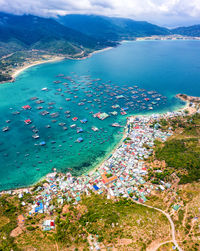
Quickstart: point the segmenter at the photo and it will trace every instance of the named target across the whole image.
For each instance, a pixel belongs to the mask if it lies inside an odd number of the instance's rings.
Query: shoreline
[[[154,114],[158,114],[154,112],[150,113],[152,114],[143,114],[131,115],[126,118],[126,124],[124,127],[124,129],[122,137],[120,140],[106,156],[97,164],[92,167],[82,174],[75,177],[77,178],[85,176],[91,176],[98,168],[98,170],[104,165],[105,161],[109,159],[109,157],[113,155],[113,154],[120,146],[123,142],[124,140],[127,136],[127,129],[128,121],[133,118],[139,116],[150,117]],[[30,191],[33,187],[39,183],[44,181],[50,173],[54,173],[53,172],[65,175],[65,173],[59,172],[55,169],[53,171],[48,173],[44,176],[40,178],[40,179],[29,186],[26,186],[12,189],[4,190],[0,191],[0,195],[3,194],[7,193],[10,191],[15,193],[24,192],[28,190]],[[189,101],[187,102],[179,97],[179,95],[178,93],[175,97],[185,102],[185,104],[182,108],[178,108],[173,111],[174,112],[183,112],[189,109],[190,109],[190,103]],[[159,112],[159,115],[166,115],[167,117],[167,111],[164,112],[160,113]],[[196,111],[192,110],[192,112],[191,114],[195,113]],[[185,95],[188,97],[190,96]]]
[[[36,66],[41,64],[54,62],[59,61],[66,59],[71,59],[76,60],[88,58],[92,56],[94,54],[106,51],[114,48],[116,47],[106,47],[106,48],[99,50],[94,51],[90,53],[86,56],[81,58],[77,58],[59,57],[59,56],[46,60],[42,60],[34,62],[30,64],[25,65],[21,68],[17,69],[13,72],[12,77],[15,78],[25,70],[34,66]],[[124,125],[124,129],[122,137],[118,143],[114,146],[112,150],[105,155],[106,156],[101,159],[97,164],[93,166],[81,175],[80,175],[76,177],[80,177],[86,175],[90,175],[95,172],[95,170],[100,168],[109,157],[111,155],[115,152],[117,148],[121,145],[123,141],[126,137],[126,133],[127,125],[129,119],[135,116],[146,116],[146,117],[150,116],[156,113],[152,111],[152,113],[150,114],[143,114],[131,115],[127,117],[127,121],[125,127]],[[47,173],[47,174],[29,186],[23,186],[25,187],[11,189],[5,190],[0,191],[0,194],[7,191],[15,191],[31,189],[33,186],[40,182],[41,182],[46,179],[46,176],[50,173]],[[181,94],[177,94],[175,97],[185,102],[185,105],[181,108],[178,107],[173,110],[173,112],[180,111],[184,111],[188,109],[190,109],[190,102],[187,100],[182,99],[179,95]],[[126,42],[137,41],[137,40],[124,40],[120,43]],[[158,114],[165,114],[168,112],[166,111],[162,112]],[[190,96],[185,95],[188,97]],[[63,172],[58,172],[61,173]]]
[[[116,48],[119,45],[121,45],[124,43],[129,42],[147,41],[160,40],[158,41],[173,40],[186,40],[191,39],[196,40],[200,40],[200,37],[190,37],[177,35],[169,36],[158,36],[154,35],[152,36],[140,37],[136,37],[130,40],[122,40],[117,42],[120,44],[117,44],[117,46],[112,46],[114,47],[109,46],[99,50],[95,50],[87,55],[83,56],[81,55],[84,55],[85,51],[82,51],[80,57],[75,58],[68,56],[52,56],[52,58],[45,60],[41,60],[30,62],[32,63],[25,62],[24,66],[20,67],[16,69],[12,69],[12,71],[11,75],[12,79],[8,81],[4,81],[0,82],[0,84],[9,83],[15,82],[16,79],[15,78],[19,75],[25,70],[34,66],[40,65],[41,64],[54,62],[61,61],[65,59],[76,60],[82,60],[88,58],[89,58],[94,54],[100,53],[108,50]]]
[[[98,50],[96,50],[92,52],[85,56],[76,58],[71,57],[67,56],[53,56],[52,58],[45,60],[41,60],[30,62],[31,63],[25,62],[24,65],[18,68],[14,69],[12,69],[12,71],[11,75],[12,79],[8,81],[4,81],[0,82],[0,84],[12,83],[15,82],[16,78],[17,77],[26,70],[32,67],[43,64],[48,63],[52,63],[60,61],[67,59],[74,60],[82,60],[88,58],[89,58],[94,54],[100,53],[114,48],[116,47],[108,47]],[[84,54],[84,50],[83,53],[81,54]]]
[[[17,69],[15,69],[11,75],[13,80],[15,80],[15,78],[25,70],[34,66],[40,65],[41,64],[54,62],[61,61],[65,59],[65,57],[61,57],[57,56],[47,60],[42,60],[36,61],[32,63],[25,63],[25,65]]]
[[[110,46],[99,50],[94,50],[96,51],[91,52],[87,55],[82,57],[74,58],[69,57],[66,59],[77,60],[81,60],[89,58],[93,56],[93,54],[97,54],[114,48],[116,47],[112,47]]]

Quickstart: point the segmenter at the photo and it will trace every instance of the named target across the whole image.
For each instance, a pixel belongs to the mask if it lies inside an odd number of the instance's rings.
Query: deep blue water
[[[118,47],[110,50],[95,54],[91,57],[83,60],[66,60],[61,62],[44,64],[30,68],[17,77],[16,82],[0,85],[0,111],[1,115],[0,128],[7,126],[11,129],[7,132],[0,131],[0,190],[24,186],[32,184],[56,167],[60,171],[70,171],[77,176],[86,171],[97,163],[108,154],[121,137],[123,129],[109,126],[115,122],[125,125],[127,115],[139,113],[153,112],[147,108],[152,106],[155,112],[171,111],[183,105],[181,101],[177,100],[174,95],[181,92],[190,95],[200,96],[200,41],[142,41],[124,43]],[[103,121],[93,117],[91,112],[104,112],[109,113],[115,110],[119,113],[116,117],[112,115]],[[119,108],[113,109],[112,106],[117,104],[122,108],[128,107],[127,114],[122,116]],[[82,134],[77,133],[75,128],[69,128],[73,123],[84,130]],[[45,102],[37,105],[34,100],[30,100],[31,97],[37,97]],[[32,138],[34,127],[38,129],[39,139]],[[26,111],[22,110],[23,105],[30,105],[33,109]],[[59,112],[58,118],[51,118],[50,113]],[[33,124],[25,125],[24,119],[31,119]],[[83,143],[74,143],[78,137],[83,137]],[[100,131],[96,132],[91,130],[92,125],[98,127]],[[42,116],[39,112],[47,110],[50,114]],[[80,120],[85,118],[89,119],[86,124],[82,124]],[[34,145],[43,141],[47,142],[45,146]],[[59,73],[71,78],[56,77]],[[59,123],[66,123],[67,131]],[[160,95],[161,101],[151,95]],[[66,111],[70,111],[71,117],[66,117]],[[123,95],[123,99],[116,99],[117,95]],[[50,91],[40,91],[46,86]],[[75,122],[71,119],[77,116],[79,120]],[[16,111],[20,111],[19,115],[12,115]],[[52,82],[57,80],[62,82],[57,84]],[[148,91],[158,92],[150,95]],[[37,106],[44,106],[40,111]],[[52,126],[47,130],[46,125]],[[83,101],[84,105],[77,105]],[[65,101],[68,97],[71,101]],[[145,98],[151,98],[148,102]],[[10,124],[5,122],[11,120]],[[51,102],[55,104],[47,104]]]

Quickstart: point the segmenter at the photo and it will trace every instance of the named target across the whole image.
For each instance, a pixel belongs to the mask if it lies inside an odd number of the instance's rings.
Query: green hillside
[[[70,14],[72,15],[60,16],[56,20],[67,27],[74,29],[81,32],[94,38],[105,40],[114,41],[118,41],[124,39],[132,39],[136,37],[155,35],[167,35],[171,33],[167,28],[160,27],[147,22],[141,21],[135,21],[131,19],[123,18],[117,18],[101,16],[93,15],[78,15]]]

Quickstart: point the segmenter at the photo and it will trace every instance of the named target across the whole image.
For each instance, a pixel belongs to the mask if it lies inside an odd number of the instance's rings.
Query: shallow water
[[[55,168],[61,172],[70,171],[75,175],[83,174],[108,154],[121,138],[123,129],[111,127],[112,123],[117,122],[121,125],[125,125],[127,115],[132,114],[150,112],[147,108],[152,106],[156,112],[170,111],[184,104],[172,96],[178,93],[186,93],[190,95],[200,95],[199,85],[200,81],[200,55],[200,41],[144,41],[124,43],[120,46],[111,50],[96,54],[89,58],[82,60],[70,60],[54,63],[45,64],[28,69],[19,76],[15,83],[0,85],[0,110],[1,114],[0,127],[9,126],[10,130],[6,132],[0,132],[0,190],[30,185]],[[108,113],[117,110],[118,116],[111,115],[103,121],[93,117],[91,112],[104,112]],[[126,116],[120,115],[120,108],[111,108],[116,104],[128,108]],[[157,98],[152,98],[152,94],[146,93],[153,90],[161,94],[161,99],[150,105]],[[59,116],[54,119],[49,115],[43,116],[39,113],[45,110],[51,113],[58,112]],[[69,128],[73,123],[82,128],[85,132],[78,134],[75,128]],[[39,139],[32,139],[34,133],[32,126],[38,128]],[[30,100],[31,96],[46,101],[37,105],[34,100]],[[23,105],[30,105],[32,110],[22,110]],[[25,125],[24,119],[31,119],[33,124]],[[83,137],[83,143],[74,143],[78,137]],[[92,125],[98,127],[99,131],[95,132],[91,130]],[[45,146],[34,145],[43,141],[47,142]],[[83,124],[79,121],[85,118],[89,119],[87,123]],[[63,122],[68,129],[63,131],[63,126],[58,125]],[[59,73],[71,78],[56,77]],[[70,111],[71,117],[67,118],[65,111]],[[71,119],[77,116],[79,120],[75,122]],[[41,91],[43,87],[48,87],[48,91]],[[16,111],[20,111],[19,115],[12,115]],[[121,95],[125,96],[121,99],[115,97]],[[44,106],[40,111],[37,106]],[[62,83],[52,83],[57,80]],[[150,101],[143,100],[150,97]],[[84,105],[77,105],[83,101]],[[143,105],[147,109],[140,109]],[[48,124],[52,128],[45,128]],[[55,102],[50,106],[49,102]],[[11,120],[10,124],[5,122]],[[70,97],[70,101],[65,100]],[[139,93],[130,93],[135,91]],[[134,96],[138,96],[135,100]]]

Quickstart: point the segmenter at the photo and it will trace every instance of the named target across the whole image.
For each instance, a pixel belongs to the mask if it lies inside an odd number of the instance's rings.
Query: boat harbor
[[[81,75],[73,73],[69,75],[57,74],[52,81],[35,91],[30,96],[30,89],[24,89],[21,91],[26,93],[27,97],[25,102],[19,102],[4,113],[5,120],[1,122],[0,158],[5,166],[5,170],[11,168],[16,172],[16,177],[20,176],[24,182],[25,178],[28,174],[31,184],[36,181],[38,176],[44,176],[54,168],[62,172],[72,169],[72,175],[80,175],[100,162],[104,157],[120,140],[123,134],[123,128],[126,123],[126,118],[132,114],[143,113],[147,113],[165,106],[167,102],[167,98],[155,91],[139,88],[139,84],[118,84],[110,80],[104,81],[99,78],[94,79],[89,75]],[[15,186],[24,186],[23,182],[18,184],[17,177],[15,183],[7,181],[5,189],[9,189]],[[11,135],[14,135],[15,141],[11,140]]]

